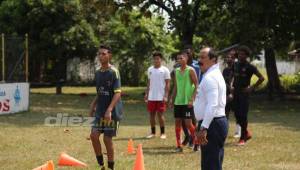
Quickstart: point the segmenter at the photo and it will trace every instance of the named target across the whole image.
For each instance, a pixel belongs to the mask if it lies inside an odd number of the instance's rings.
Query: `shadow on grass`
[[[115,138],[114,141],[127,141],[131,139],[135,141],[137,141],[150,140],[144,137],[135,137],[133,138]]]
[[[143,147],[143,153],[146,155],[164,155],[177,154],[181,154],[183,153],[179,153],[175,152],[175,147],[169,146],[162,146],[158,147]],[[185,154],[190,153],[194,153],[192,152],[182,152]]]

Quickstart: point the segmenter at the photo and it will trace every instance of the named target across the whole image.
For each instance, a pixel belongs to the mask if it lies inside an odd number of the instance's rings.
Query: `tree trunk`
[[[268,84],[267,82],[268,90],[269,99],[272,100],[275,98],[273,96],[275,91],[276,91],[281,99],[284,97],[283,93],[283,89],[281,85],[279,77],[277,68],[276,63],[275,53],[273,48],[265,48],[265,63],[268,79]]]
[[[183,32],[181,39],[181,44],[183,49],[185,47],[183,46],[189,45],[193,45],[193,33],[189,32]]]
[[[62,59],[58,60],[57,61],[55,64],[55,68],[54,73],[56,77],[56,94],[61,94],[62,92],[62,87],[66,79],[66,60],[67,62],[66,58],[60,58]]]

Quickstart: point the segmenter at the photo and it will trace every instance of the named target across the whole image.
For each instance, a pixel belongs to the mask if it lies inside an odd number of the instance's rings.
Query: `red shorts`
[[[157,113],[155,112],[162,113],[166,111],[166,103],[163,101],[148,101],[147,107],[149,112],[152,113]]]

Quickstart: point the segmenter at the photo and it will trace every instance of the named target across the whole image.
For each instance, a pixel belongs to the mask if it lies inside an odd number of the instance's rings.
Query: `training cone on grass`
[[[47,164],[46,162],[45,164],[33,169],[34,170],[54,170],[54,164],[52,160],[48,161],[47,160]]]
[[[135,152],[133,144],[133,140],[131,139],[130,138],[128,142],[127,153],[130,154],[134,154]]]
[[[134,168],[134,170],[145,170],[144,163],[144,159],[143,155],[142,144],[139,144],[138,147],[136,157]]]
[[[59,166],[73,166],[82,167],[86,167],[88,166],[84,163],[70,156],[63,152],[64,153],[61,153],[58,163]]]

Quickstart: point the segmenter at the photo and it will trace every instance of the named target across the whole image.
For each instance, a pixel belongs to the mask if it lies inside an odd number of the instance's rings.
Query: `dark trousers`
[[[225,116],[220,118],[215,118],[211,123],[209,128],[207,131],[207,137],[208,143],[205,145],[201,145],[201,169],[204,170],[222,170],[222,166],[224,155],[224,145],[228,132],[228,122],[226,117]],[[198,126],[200,126],[202,122],[200,121]]]
[[[241,127],[241,135],[240,139],[242,140],[246,140],[247,136],[248,117],[249,103],[249,95],[245,93],[241,92],[236,94],[235,93],[234,100],[234,110],[235,116],[237,120],[237,122]]]

